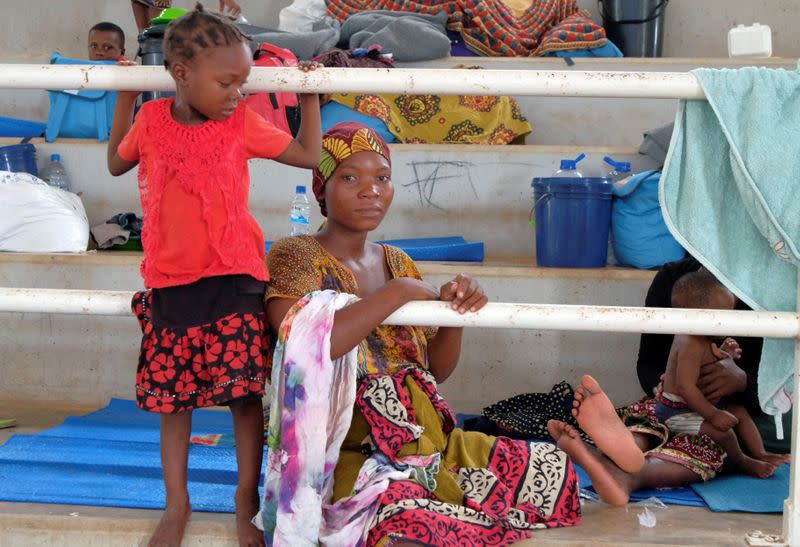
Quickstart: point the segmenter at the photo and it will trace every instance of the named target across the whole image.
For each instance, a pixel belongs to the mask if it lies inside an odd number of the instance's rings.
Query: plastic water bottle
[[[296,188],[296,193],[291,205],[290,214],[290,236],[302,235],[306,235],[310,234],[310,221],[311,207],[306,192],[306,187],[299,184]]]
[[[51,162],[46,171],[45,180],[49,185],[68,192],[70,188],[69,180],[65,169],[60,160],[60,154],[51,154]]]
[[[605,163],[612,167],[607,173],[605,177],[612,180],[613,183],[618,183],[631,176],[631,164],[628,162],[617,162],[607,155],[603,158]]]
[[[555,172],[553,177],[558,178],[581,178],[582,174],[577,170],[577,164],[586,157],[585,153],[581,153],[578,157],[573,160],[571,159],[562,159],[560,165],[560,169]]]

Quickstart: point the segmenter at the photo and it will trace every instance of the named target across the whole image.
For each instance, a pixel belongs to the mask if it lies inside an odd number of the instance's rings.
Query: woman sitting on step
[[[262,520],[267,541],[278,545],[302,542],[353,545],[365,538],[367,544],[506,545],[530,536],[535,529],[576,525],[580,519],[579,486],[573,461],[588,471],[600,496],[611,504],[624,504],[635,487],[664,485],[645,465],[645,458],[597,383],[586,375],[576,397],[578,422],[605,454],[585,445],[572,427],[552,420],[547,426],[558,444],[517,441],[454,428],[454,414],[438,393],[437,384],[448,379],[459,361],[462,328],[381,325],[391,313],[411,301],[444,301],[460,313],[476,312],[488,301],[477,281],[462,274],[438,289],[423,281],[413,261],[399,249],[366,241],[388,212],[394,195],[389,147],[373,130],[353,122],[334,125],[323,137],[322,161],[314,173],[313,189],[327,223],[316,235],[286,238],[273,244],[266,260],[272,277],[267,293],[267,316],[278,341],[273,360],[269,449]]]

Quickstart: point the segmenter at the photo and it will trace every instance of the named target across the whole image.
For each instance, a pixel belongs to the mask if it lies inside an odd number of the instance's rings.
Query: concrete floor
[[[640,526],[637,515],[644,510],[634,505],[617,509],[594,501],[584,505],[584,517],[581,525],[571,528],[543,531],[518,545],[586,546],[605,545],[716,545],[746,545],[745,534],[754,530],[761,530],[767,533],[780,533],[781,516],[773,514],[717,513],[701,508],[669,506],[664,509],[652,509],[658,521],[654,529]],[[161,512],[149,510],[28,503],[0,503],[0,547],[20,547],[52,545],[89,547],[100,546],[109,547],[143,545],[158,521]],[[59,424],[66,416],[83,414],[92,411],[92,407],[53,403],[0,401],[0,416],[17,418],[17,428],[0,430],[0,445],[14,433],[33,433]],[[187,530],[184,546],[233,546],[237,544],[232,514],[195,513]]]

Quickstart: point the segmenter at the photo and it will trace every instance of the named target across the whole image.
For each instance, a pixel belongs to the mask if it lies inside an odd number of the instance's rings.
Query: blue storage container
[[[567,178],[545,177],[533,179],[534,203],[533,213],[535,222],[537,265],[544,267],[591,268],[606,267],[611,213],[612,184],[608,178]]]
[[[17,144],[3,147],[0,147],[0,170],[4,171],[21,172],[26,172],[38,177],[35,148],[32,144]]]

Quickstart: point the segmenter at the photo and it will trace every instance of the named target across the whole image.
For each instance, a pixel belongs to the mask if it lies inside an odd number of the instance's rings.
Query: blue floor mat
[[[86,416],[68,418],[62,425],[35,435],[14,434],[0,449],[0,501],[33,502],[157,509],[164,507],[165,491],[162,483],[159,447],[159,416],[138,409],[133,401],[113,399],[107,407]],[[236,460],[234,447],[215,447],[191,445],[189,457],[189,491],[194,511],[234,512],[233,498],[236,486]],[[232,419],[228,412],[198,410],[193,413],[193,435],[219,433],[232,436]]]
[[[641,489],[632,493],[630,497],[630,502],[635,502],[648,499],[652,497],[657,498],[667,505],[675,505],[699,507],[706,507],[707,505],[703,498],[696,493],[691,487],[677,487],[673,488],[649,489]],[[576,469],[578,473],[581,488],[593,491],[592,482],[587,473],[580,467],[576,465]]]
[[[709,482],[692,485],[693,489],[704,499],[710,509],[717,512],[736,511],[759,513],[779,513],[783,511],[784,501],[789,495],[790,464],[785,464],[776,470],[775,474],[766,480],[742,475],[729,475],[716,478]]]
[[[157,415],[139,410],[133,401],[113,399],[108,406],[86,416],[68,418],[63,424],[35,435],[14,434],[0,449],[0,501],[34,502],[158,509],[164,507],[164,490],[161,478],[159,447],[159,419]],[[789,465],[784,465],[769,480],[740,476],[727,476],[686,488],[638,491],[630,498],[634,501],[654,496],[669,504],[697,506],[708,505],[713,511],[781,512],[789,487]],[[233,500],[236,484],[235,448],[191,445],[189,462],[189,487],[193,508],[199,511],[234,512]],[[198,409],[193,415],[193,435],[214,434],[233,435],[230,413]],[[583,470],[578,468],[583,489],[592,483]],[[459,425],[469,415],[458,414]]]

